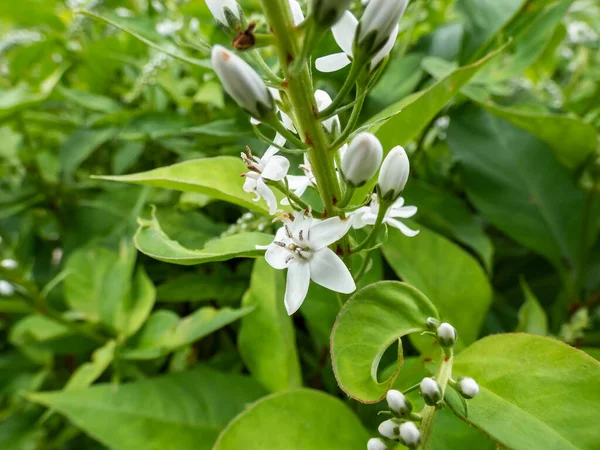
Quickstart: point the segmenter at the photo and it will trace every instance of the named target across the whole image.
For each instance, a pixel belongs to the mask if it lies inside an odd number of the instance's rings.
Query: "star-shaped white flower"
[[[413,216],[417,213],[417,207],[413,206],[404,206],[404,200],[401,196],[396,202],[392,204],[386,213],[383,222],[399,230],[405,235],[409,237],[415,237],[420,231],[411,229],[398,220],[398,218],[409,218]],[[373,194],[371,202],[368,206],[361,207],[352,214],[352,227],[356,229],[362,228],[366,226],[375,224],[380,206],[376,194]]]
[[[351,293],[357,288],[349,270],[341,259],[328,246],[341,239],[348,231],[351,225],[351,220],[335,217],[320,221],[314,219],[310,213],[297,212],[293,220],[285,217],[283,226],[278,230],[273,243],[264,247],[258,245],[256,249],[266,249],[265,258],[268,264],[277,270],[288,269],[285,296],[284,300],[287,312],[290,316],[299,309],[305,298],[309,288],[310,280],[328,289],[342,293]]]
[[[332,28],[335,41],[344,52],[329,55],[319,58],[315,62],[316,69],[322,72],[332,72],[340,70],[350,64],[353,56],[353,45],[358,25],[358,21],[354,15],[347,10],[342,17]],[[376,54],[371,61],[371,69],[374,69],[391,51],[396,41],[399,31],[399,26],[396,26],[393,30],[385,45]]]
[[[270,146],[261,158],[252,155],[249,149],[247,154],[241,153],[242,158],[250,170],[244,174],[245,180],[243,187],[244,191],[256,195],[254,201],[258,201],[263,197],[269,208],[269,212],[272,216],[277,210],[277,200],[271,188],[266,184],[265,180],[281,181],[285,178],[288,172],[290,164],[288,159],[282,156],[276,155],[279,150],[276,146]],[[275,143],[281,147],[285,142],[285,139],[278,135],[275,138]]]

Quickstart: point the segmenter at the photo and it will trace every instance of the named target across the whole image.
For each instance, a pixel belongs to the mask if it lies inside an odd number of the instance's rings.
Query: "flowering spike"
[[[329,28],[338,22],[344,13],[349,7],[353,0],[313,0],[313,11],[315,23],[320,27],[324,29]]]
[[[373,177],[379,168],[383,157],[383,149],[378,139],[372,133],[360,133],[351,142],[342,159],[341,166],[341,171],[347,184],[351,187],[356,188],[362,186]]]
[[[374,55],[378,53],[387,42],[396,27],[408,4],[408,0],[371,0],[367,6],[358,27],[355,44],[360,50],[368,55]]]
[[[416,425],[412,422],[406,422],[400,425],[399,432],[401,441],[410,449],[415,449],[419,446],[421,438],[420,433]]]
[[[467,399],[471,399],[475,397],[479,392],[479,386],[473,378],[467,377],[459,377],[456,384],[456,388],[463,397]]]
[[[412,410],[412,404],[400,391],[391,389],[387,393],[386,398],[388,405],[392,411],[400,415],[404,415],[409,414]]]
[[[378,182],[381,195],[383,199],[390,201],[394,200],[399,197],[407,182],[410,170],[410,165],[407,154],[401,146],[397,146],[391,150],[383,162],[380,170]]]
[[[214,69],[222,83],[224,88],[239,105],[243,109],[253,117],[262,121],[275,114],[275,106],[273,98],[263,81],[253,68],[238,56],[219,45],[213,47],[211,58],[212,64]]]
[[[440,387],[438,383],[432,378],[426,377],[421,381],[420,386],[420,390],[426,404],[430,406],[435,406],[441,401],[442,397],[442,392]]]

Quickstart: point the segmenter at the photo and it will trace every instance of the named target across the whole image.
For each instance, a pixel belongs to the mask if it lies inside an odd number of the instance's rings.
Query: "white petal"
[[[361,229],[368,225],[364,220],[364,216],[370,212],[370,209],[367,205],[366,207],[362,207],[357,210],[353,213],[350,216],[352,220],[352,227],[355,229]]]
[[[271,244],[267,250],[265,254],[265,259],[268,264],[275,269],[279,270],[284,269],[289,265],[288,261],[292,255],[289,251],[284,248],[280,246],[275,244]]]
[[[207,7],[208,7],[211,13],[215,18],[215,19],[224,24],[227,25],[226,16],[225,18],[224,8],[228,7],[234,15],[236,17],[239,19],[239,11],[237,3],[233,0],[206,0]]]
[[[243,186],[243,190],[248,193],[252,193],[251,194],[255,193],[257,185],[257,178],[248,175],[247,173]]]
[[[299,245],[305,245],[309,235],[312,226],[314,222],[314,220],[311,215],[305,214],[302,212],[297,212],[293,223],[291,229],[292,234],[294,239],[297,240]]]
[[[310,277],[316,283],[328,289],[338,292],[348,294],[356,290],[356,285],[349,270],[340,258],[329,248],[324,248],[313,254],[310,260]]]
[[[300,260],[295,260],[288,268],[286,288],[284,301],[288,315],[291,315],[299,309],[307,294],[310,282],[310,269],[308,263]]]
[[[348,218],[343,220],[338,217],[333,217],[318,223],[310,228],[309,237],[310,244],[313,251],[319,250],[332,244],[342,238],[349,230],[353,222]]]
[[[294,176],[292,175],[287,177],[288,181],[288,185],[290,189],[294,192],[294,194],[298,196],[302,196],[306,190],[311,184],[310,178],[303,176]]]
[[[419,232],[419,230],[413,230],[408,227],[399,221],[391,218],[385,218],[384,222],[395,228],[399,230],[405,235],[409,237],[413,237],[417,235]]]
[[[397,25],[392,32],[387,42],[379,51],[374,57],[371,62],[371,71],[390,53],[394,46],[399,33],[399,25]]]
[[[335,54],[329,55],[316,59],[315,66],[318,71],[326,73],[333,72],[337,71],[349,65],[351,61],[345,53],[337,53]]]
[[[252,118],[251,116],[250,121],[251,124],[256,126],[260,124],[261,122],[253,117]]]
[[[387,214],[388,217],[399,218],[409,218],[413,216],[417,213],[418,209],[416,206],[404,206],[406,207],[394,208],[390,208]]]
[[[269,208],[269,214],[273,215],[277,210],[277,201],[275,195],[269,187],[268,187],[261,177],[257,181],[257,185],[256,190],[258,194],[264,199],[267,204]]]
[[[266,179],[277,181],[282,180],[286,176],[290,166],[290,163],[288,159],[282,156],[277,155],[270,158],[264,169],[262,173],[262,177]]]
[[[353,42],[358,25],[358,21],[350,11],[346,11],[339,21],[332,27],[332,30],[335,40],[340,47],[347,55],[352,56],[353,54]]]
[[[300,5],[298,1],[294,0],[289,0],[289,3],[292,14],[294,25],[298,26],[299,24],[303,22],[304,18],[304,14],[303,13]]]

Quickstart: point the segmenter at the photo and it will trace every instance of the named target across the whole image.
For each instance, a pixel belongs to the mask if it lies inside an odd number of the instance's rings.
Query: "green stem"
[[[305,143],[310,147],[308,157],[320,191],[325,214],[331,214],[335,212],[335,205],[340,197],[340,188],[336,175],[334,164],[334,152],[329,152],[327,139],[320,121],[318,120],[310,69],[306,63],[297,73],[292,74],[290,69],[292,64],[299,56],[299,46],[298,37],[293,23],[288,0],[261,0],[262,6],[274,35],[280,63],[285,76],[286,88],[291,105],[297,122],[296,126]]]
[[[319,113],[319,118],[323,120],[327,119],[335,115],[337,109],[343,102],[354,86],[357,79],[364,65],[360,60],[356,59],[352,63],[351,70],[342,87],[331,104]]]
[[[363,250],[368,247],[371,243],[377,236],[382,225],[389,205],[382,202],[379,205],[379,209],[375,224],[372,227],[369,233],[363,242],[356,247],[357,248],[352,249],[352,253],[357,253]]]
[[[250,50],[248,53],[252,61],[262,70],[264,74],[270,81],[280,87],[283,81],[283,80],[274,73],[270,67],[264,60],[260,54],[257,50]]]
[[[353,197],[353,195],[356,189],[348,186],[341,201],[341,202],[338,203],[337,208],[339,209],[343,208],[349,204]]]
[[[588,246],[588,242],[590,235],[590,230],[592,215],[592,211],[594,208],[594,203],[596,192],[596,186],[592,186],[592,188],[588,191],[584,207],[582,222],[581,239],[579,251],[578,265],[575,270],[575,275],[573,284],[572,297],[570,301],[574,299],[580,300],[581,290],[584,283],[587,270],[589,249]]]
[[[357,273],[354,277],[355,284],[356,283],[358,283],[362,277],[363,277],[366,272],[368,267],[369,267],[370,257],[370,252],[367,252],[363,261]]]
[[[299,149],[306,149],[309,147],[299,139],[290,131],[276,118],[271,121],[267,123],[277,132],[281,135],[289,142],[295,146]]]
[[[355,129],[359,119],[366,96],[363,93],[363,89],[359,88],[357,90],[356,99],[352,110],[351,115],[344,129],[340,135],[333,143],[331,146],[331,150],[335,150],[339,147],[344,144],[344,143]]]
[[[433,425],[436,413],[438,408],[434,406],[427,406],[426,404],[421,413],[422,419],[420,427],[421,439],[419,450],[426,450],[433,431]],[[442,353],[442,362],[435,378],[441,389],[442,393],[442,398],[444,398],[446,388],[452,373],[453,357],[452,349],[449,356]]]
[[[295,204],[302,209],[309,209],[309,205],[306,203],[299,197],[289,190],[283,182],[279,181],[267,181],[267,184],[276,188],[290,199]]]

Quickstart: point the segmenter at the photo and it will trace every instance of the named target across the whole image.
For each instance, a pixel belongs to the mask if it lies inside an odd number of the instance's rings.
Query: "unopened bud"
[[[344,155],[341,164],[341,170],[345,180],[349,186],[354,188],[362,186],[373,177],[379,168],[383,157],[383,149],[379,141],[373,134],[364,132],[358,135],[353,139]]]
[[[407,182],[410,170],[410,166],[408,158],[405,151],[400,145],[391,150],[383,162],[380,170],[378,182],[381,195],[384,200],[392,201],[399,197]]]
[[[442,394],[441,389],[438,383],[432,378],[426,377],[421,381],[420,386],[420,390],[426,404],[430,406],[436,406],[440,402],[442,398]]]
[[[18,262],[12,259],[5,259],[0,262],[0,266],[3,268],[11,270],[17,268],[18,266]]]
[[[406,422],[400,425],[399,431],[401,440],[409,449],[415,449],[419,446],[421,438],[420,433],[416,425],[412,422]]]
[[[448,323],[442,323],[437,330],[437,335],[439,343],[443,347],[452,347],[455,343],[457,339],[457,334],[456,330],[453,326]]]
[[[4,280],[0,280],[0,296],[12,296],[15,292],[15,288],[8,282]]]
[[[363,15],[360,20],[356,36],[356,44],[360,50],[369,55],[374,55],[384,46],[393,32],[404,12],[408,4],[408,0],[370,0]]]
[[[213,47],[211,58],[213,67],[227,92],[239,105],[243,109],[256,119],[262,121],[274,113],[275,108],[274,101],[271,94],[263,81],[253,68],[238,56],[219,45]]]
[[[240,8],[238,4],[235,0],[206,0],[206,3],[211,13],[218,22],[231,29],[235,29],[235,27],[241,20]]]
[[[370,438],[367,444],[367,450],[387,450],[388,448],[387,446],[381,439],[377,438]]]
[[[353,0],[313,0],[313,11],[315,23],[322,28],[329,28],[339,21],[343,14],[349,7]]]
[[[396,390],[389,390],[387,393],[386,398],[389,408],[393,411],[400,415],[404,415],[409,414],[412,410],[412,404],[400,391]]]
[[[473,378],[467,377],[459,377],[456,384],[456,388],[459,393],[465,398],[470,399],[474,398],[479,392],[479,386]]]
[[[429,317],[426,321],[426,325],[429,330],[433,330],[432,331],[437,329],[439,325],[439,321],[435,318],[433,317]]]
[[[390,439],[397,439],[399,436],[399,424],[392,420],[393,419],[389,419],[379,424],[378,431],[381,435]]]

